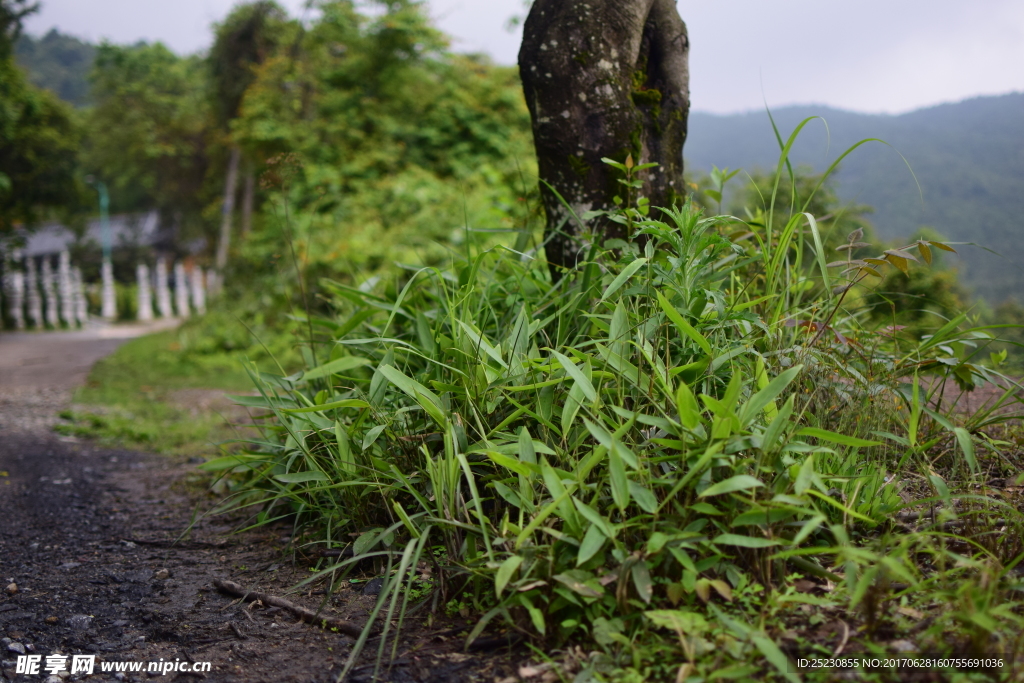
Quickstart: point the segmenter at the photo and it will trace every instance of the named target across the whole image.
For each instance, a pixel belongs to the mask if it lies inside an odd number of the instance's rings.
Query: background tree
[[[512,228],[522,225],[523,175],[532,176],[534,169],[527,112],[515,68],[495,66],[485,57],[447,54],[447,39],[432,26],[420,2],[390,2],[381,14],[363,15],[348,1],[320,3],[321,15],[302,32],[296,26],[285,31],[281,49],[257,69],[257,78],[246,94],[240,117],[232,123],[233,138],[246,150],[258,150],[260,159],[298,160],[299,165],[275,164],[266,173],[264,216],[270,216],[287,203],[297,250],[312,270],[335,278],[365,269],[371,272],[395,261],[446,264],[450,258],[445,246],[465,236],[465,227]],[[269,267],[281,249],[280,221],[269,220],[243,246],[247,273]]]
[[[15,45],[15,60],[27,72],[29,80],[37,87],[49,90],[66,102],[80,108],[89,103],[89,75],[93,66],[96,50],[95,46],[73,36],[62,34],[54,28],[43,36],[36,38],[30,35],[22,34]]]
[[[655,206],[671,206],[684,196],[682,148],[685,140],[689,105],[688,34],[672,0],[536,0],[527,16],[519,59],[520,74],[531,117],[541,181],[541,194],[546,213],[547,257],[556,278],[560,268],[574,267],[579,254],[578,226],[562,203],[563,198],[576,214],[614,208],[613,197],[622,193],[618,172],[600,161],[605,157],[622,162],[630,155],[638,163],[654,162],[660,165],[644,173],[641,194]],[[600,237],[624,237],[618,224],[607,222],[596,225]]]
[[[215,41],[208,59],[216,120],[222,130],[230,137],[230,123],[238,117],[246,92],[256,78],[256,70],[272,53],[276,46],[280,28],[286,20],[286,15],[278,5],[270,0],[260,0],[236,7],[215,30]],[[216,255],[216,268],[222,271],[227,262],[239,170],[241,163],[242,151],[237,143],[231,142],[225,181],[221,226]],[[244,216],[251,217],[254,190],[251,170],[247,173]]]
[[[39,10],[39,3],[28,0],[0,0],[0,59],[10,59],[14,46],[21,34],[22,28],[22,22],[25,17]]]
[[[76,207],[81,197],[80,186],[76,180],[78,131],[69,108],[54,96],[31,85],[13,61],[13,45],[20,35],[22,19],[38,7],[23,0],[0,0],[0,232],[7,231],[18,225],[30,225],[38,220],[48,211]]]
[[[180,238],[203,236],[203,209],[211,198],[205,183],[209,162],[210,113],[206,95],[206,71],[202,61],[195,57],[179,57],[158,42],[127,47],[104,44],[98,48],[92,80],[92,98],[95,103],[88,115],[85,165],[88,170],[104,180],[111,189],[112,212],[127,212],[159,210],[163,228],[175,227]]]

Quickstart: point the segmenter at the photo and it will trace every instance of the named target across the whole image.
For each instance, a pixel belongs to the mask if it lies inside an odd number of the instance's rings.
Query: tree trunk
[[[659,166],[643,172],[641,194],[654,206],[670,207],[684,198],[682,149],[686,135],[689,104],[688,37],[686,27],[676,11],[676,0],[535,0],[524,26],[524,36],[519,56],[520,74],[531,117],[541,182],[540,190],[546,213],[546,254],[556,280],[565,268],[573,268],[590,233],[597,238],[625,237],[619,224],[602,220],[585,227],[573,220],[562,199],[577,217],[590,210],[614,209],[614,196],[626,197],[626,188],[617,182],[623,175],[600,160],[606,157],[622,162],[631,154],[636,163],[656,162]]]
[[[255,186],[255,176],[250,163],[247,167],[243,192],[241,230],[243,237],[248,235],[251,230],[254,200]]]
[[[222,221],[215,261],[216,267],[219,272],[223,272],[227,262],[231,236],[232,223],[241,153],[240,149],[236,146],[231,149],[227,173],[222,211]]]

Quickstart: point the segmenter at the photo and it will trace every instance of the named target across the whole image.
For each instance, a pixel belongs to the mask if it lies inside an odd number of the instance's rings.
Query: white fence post
[[[156,269],[156,295],[159,312],[162,318],[170,318],[174,316],[171,304],[171,299],[168,282],[168,271],[165,257],[161,256],[157,258]]]
[[[73,297],[71,277],[70,256],[68,250],[60,251],[58,267],[58,287],[61,305],[60,309],[62,321],[72,328],[75,323],[75,309]]]
[[[34,257],[28,256],[26,260],[27,300],[28,317],[31,321],[34,328],[39,329],[43,328],[43,323],[42,302],[40,294],[38,276]]]
[[[183,318],[190,316],[188,285],[184,265],[180,260],[175,263],[174,273],[175,303],[178,316]]]
[[[24,274],[18,268],[20,257],[20,250],[16,250],[12,255],[12,259],[8,262],[5,275],[5,283],[7,291],[10,318],[14,321],[15,329],[21,330],[25,328],[24,304],[25,284]]]
[[[102,263],[101,272],[102,281],[101,300],[101,314],[103,318],[111,321],[116,320],[118,315],[114,280],[112,264],[110,258],[104,258]]]
[[[200,267],[196,265],[193,269],[190,280],[191,284],[192,305],[198,314],[204,314],[206,310],[206,290],[204,280],[204,270]]]
[[[84,283],[80,267],[74,267],[72,270],[72,295],[74,306],[74,315],[79,325],[83,327],[87,324],[88,318],[88,307],[84,289]]]
[[[45,301],[45,316],[46,324],[54,329],[59,328],[60,324],[58,306],[56,274],[52,268],[51,260],[49,256],[44,256],[42,260],[41,277]]]
[[[140,262],[137,266],[137,295],[138,299],[137,308],[137,319],[140,321],[149,321],[153,319],[152,295],[151,296],[149,271],[147,265]]]

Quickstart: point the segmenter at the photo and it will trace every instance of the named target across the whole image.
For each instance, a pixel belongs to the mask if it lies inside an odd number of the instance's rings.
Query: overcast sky
[[[973,96],[1024,90],[1024,2],[1017,0],[720,0],[712,2],[680,0],[679,9],[690,30],[692,106],[696,110],[725,113],[793,104],[822,104],[865,112],[895,113]],[[26,30],[36,35],[53,28],[94,41],[104,38],[120,43],[160,40],[181,54],[206,48],[211,40],[210,24],[224,17],[236,0],[42,0],[42,11],[27,21]],[[523,0],[429,0],[428,5],[439,26],[452,36],[455,50],[489,52],[499,63],[514,64],[520,36],[505,29],[509,17],[523,12]],[[277,0],[298,17],[306,0]]]

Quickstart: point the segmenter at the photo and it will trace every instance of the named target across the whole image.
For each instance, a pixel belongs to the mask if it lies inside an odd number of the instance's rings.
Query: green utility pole
[[[101,313],[102,317],[108,320],[115,320],[117,316],[116,303],[111,255],[112,251],[112,238],[109,220],[109,195],[105,183],[89,175],[85,181],[95,187],[99,196],[99,202],[101,226],[101,238],[103,254],[102,272],[102,304]]]

